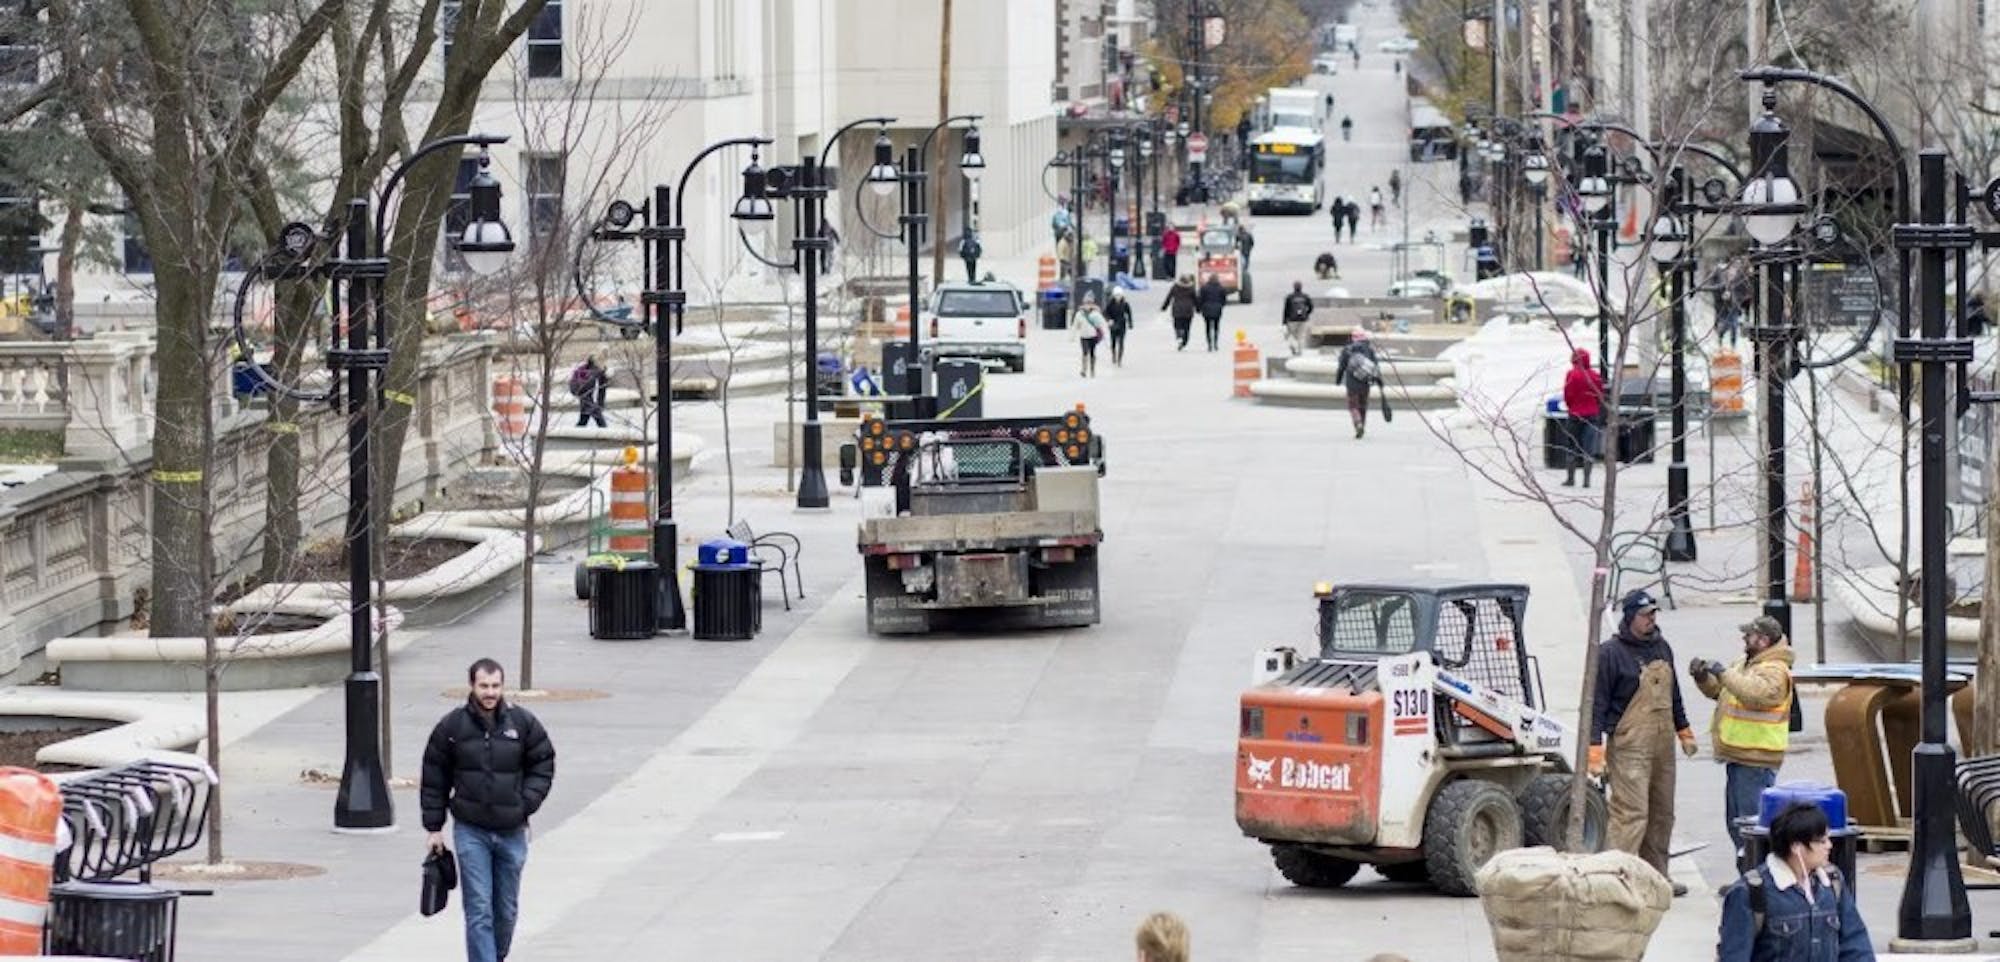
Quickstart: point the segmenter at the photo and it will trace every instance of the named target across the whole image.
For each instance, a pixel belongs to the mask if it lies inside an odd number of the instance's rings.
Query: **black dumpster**
[[[935,383],[937,390],[938,418],[983,418],[983,366],[979,361],[965,358],[940,358],[935,365]]]
[[[656,632],[659,591],[659,568],[650,561],[629,561],[622,565],[603,565],[590,568],[591,592],[589,627],[592,638],[602,640],[636,640],[653,638]]]
[[[45,930],[45,951],[54,955],[96,956],[151,962],[170,962],[174,957],[179,892],[140,883],[118,882],[63,882],[51,886],[49,908]]]
[[[1056,286],[1039,291],[1039,306],[1042,328],[1046,330],[1064,330],[1068,323],[1068,292],[1065,287]]]
[[[1636,463],[1649,464],[1655,461],[1655,428],[1656,410],[1650,407],[1621,407],[1619,411],[1620,427],[1616,451],[1618,460],[1622,463]]]
[[[692,637],[696,640],[734,641],[751,639],[761,628],[761,574],[755,564],[697,564],[693,570],[693,620]]]

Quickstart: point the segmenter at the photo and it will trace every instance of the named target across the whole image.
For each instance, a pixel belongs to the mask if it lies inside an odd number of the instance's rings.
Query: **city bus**
[[[1323,172],[1325,163],[1324,137],[1319,131],[1293,127],[1279,127],[1251,140],[1251,155],[1246,188],[1248,206],[1251,213],[1286,211],[1309,213],[1319,210],[1324,200]]]

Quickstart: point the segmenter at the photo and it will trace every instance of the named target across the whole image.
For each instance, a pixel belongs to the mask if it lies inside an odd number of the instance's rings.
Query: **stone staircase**
[[[1345,388],[1334,379],[1338,366],[1338,352],[1316,352],[1289,358],[1273,358],[1267,365],[1268,377],[1250,384],[1251,396],[1261,403],[1286,406],[1341,408],[1345,406]],[[1457,393],[1453,384],[1456,372],[1453,362],[1429,359],[1385,356],[1379,362],[1383,382],[1375,390],[1386,394],[1392,407],[1411,409],[1445,409],[1457,406]]]

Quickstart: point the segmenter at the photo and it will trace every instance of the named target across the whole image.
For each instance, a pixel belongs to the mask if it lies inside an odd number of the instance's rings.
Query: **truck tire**
[[[1435,887],[1444,894],[1463,897],[1476,895],[1475,873],[1492,857],[1502,851],[1521,847],[1523,830],[1520,810],[1510,793],[1496,783],[1470,779],[1463,779],[1445,784],[1431,801],[1426,817],[1423,841],[1426,868]]]
[[[1011,372],[1017,374],[1024,373],[1026,368],[1026,361],[1025,357],[1009,359],[1008,366]]]
[[[1545,773],[1534,777],[1516,796],[1523,827],[1523,844],[1527,846],[1551,846],[1560,851],[1571,851],[1566,843],[1570,811],[1572,775],[1557,773]],[[1594,853],[1604,851],[1608,837],[1608,805],[1601,791],[1592,786],[1586,790],[1586,807],[1584,831],[1584,852]]]
[[[1253,286],[1251,276],[1246,272],[1241,277],[1238,290],[1239,304],[1252,304]]]
[[[1282,875],[1295,885],[1308,888],[1334,888],[1344,885],[1359,872],[1360,862],[1314,852],[1293,845],[1276,845],[1272,847],[1273,861]]]
[[[1374,866],[1376,872],[1389,881],[1403,883],[1424,883],[1429,881],[1429,871],[1424,860],[1389,864],[1378,864]]]

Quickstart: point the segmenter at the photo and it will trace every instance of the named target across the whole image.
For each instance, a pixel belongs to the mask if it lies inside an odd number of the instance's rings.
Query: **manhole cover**
[[[324,874],[324,868],[299,863],[226,860],[219,863],[163,863],[153,866],[153,877],[158,880],[186,882],[267,881],[307,878]]]
[[[578,702],[607,699],[612,696],[607,692],[591,689],[533,689],[505,692],[506,700],[527,703]],[[443,697],[455,701],[464,701],[470,696],[469,688],[452,688],[442,692]]]
[[[340,773],[316,768],[302,770],[299,780],[305,784],[320,787],[337,788],[340,781]],[[417,788],[418,784],[415,779],[403,777],[391,777],[388,781],[388,787],[392,790]]]

